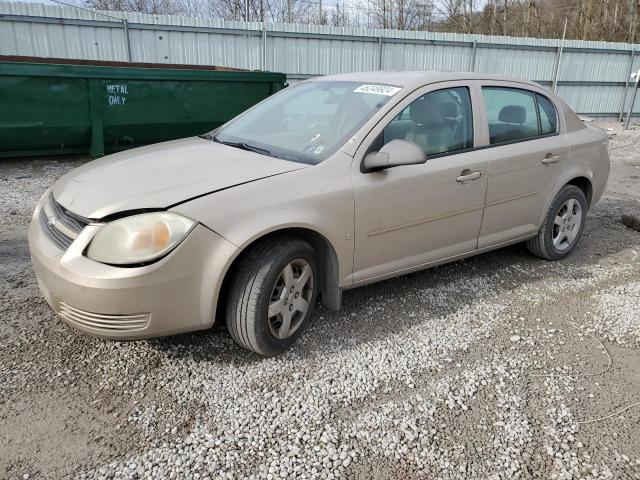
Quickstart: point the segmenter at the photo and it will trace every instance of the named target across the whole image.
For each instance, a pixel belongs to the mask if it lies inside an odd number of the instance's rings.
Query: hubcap
[[[552,236],[552,241],[555,248],[559,251],[564,251],[570,248],[577,237],[581,227],[582,215],[582,208],[580,202],[574,199],[569,199],[561,206],[556,215],[554,222]]]
[[[278,339],[284,339],[290,336],[299,328],[307,313],[313,293],[313,276],[310,264],[305,259],[295,259],[288,263],[281,272],[272,291],[268,311],[268,323],[271,334]]]

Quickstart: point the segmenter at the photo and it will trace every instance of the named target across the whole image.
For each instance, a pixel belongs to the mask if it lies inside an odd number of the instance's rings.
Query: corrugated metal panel
[[[282,71],[295,74],[303,74],[307,75],[328,74],[377,69],[377,45],[370,42],[358,42],[334,39],[321,40],[317,39],[274,37],[269,37],[267,45],[267,67],[272,70]]]
[[[563,53],[561,75],[560,80],[577,81],[582,80],[610,82],[615,81],[623,81],[627,74],[631,57],[630,53],[626,52],[616,53],[595,53],[593,52],[585,53],[571,52]]]
[[[588,113],[610,113],[619,111],[621,101],[624,88],[612,86],[559,86],[557,93],[577,112]]]
[[[477,50],[476,65],[476,71],[487,73],[492,73],[501,74],[530,79],[531,80],[552,80],[556,58],[556,53],[552,51],[510,49],[504,48],[497,50],[489,48],[482,48]]]
[[[554,78],[560,40],[416,31],[403,31],[312,25],[227,21],[219,19],[117,12],[105,12],[115,19],[69,7],[31,3],[0,1],[0,14],[19,16],[19,18],[0,17],[0,54],[85,59],[127,61],[127,54],[124,30],[117,18],[126,18],[130,25],[130,41],[133,61],[142,62],[225,66],[248,69],[267,69],[286,73],[292,83],[314,75],[369,70],[472,70],[520,77],[551,83]],[[589,113],[615,113],[619,111],[633,47],[637,51],[633,70],[640,70],[640,45],[607,42],[570,40],[565,42],[559,76],[560,84],[558,92],[577,111]]]
[[[215,65],[249,69],[260,69],[260,37],[234,36],[193,32],[152,30],[139,30],[131,29],[132,58],[136,61],[154,63],[166,63],[204,65]]]
[[[472,49],[466,46],[422,45],[418,44],[389,43],[384,45],[383,50],[383,63],[384,69],[391,70],[429,70],[452,71],[467,71],[471,69]]]

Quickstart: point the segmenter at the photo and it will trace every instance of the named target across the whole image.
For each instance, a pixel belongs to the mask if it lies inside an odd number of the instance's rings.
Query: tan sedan
[[[580,238],[588,209],[600,199],[609,173],[608,142],[604,131],[586,124],[560,99],[534,82],[480,74],[413,72],[373,72],[323,77],[302,82],[271,97],[206,136],[163,143],[115,154],[89,163],[65,175],[46,192],[36,208],[29,233],[32,260],[42,292],[57,313],[69,324],[90,334],[116,339],[135,339],[209,328],[217,318],[224,321],[237,344],[267,356],[289,348],[309,321],[318,298],[330,309],[339,309],[343,290],[525,241],[533,254],[554,261],[569,255]]]

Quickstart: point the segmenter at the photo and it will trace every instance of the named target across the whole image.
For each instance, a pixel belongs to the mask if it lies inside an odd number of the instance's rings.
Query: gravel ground
[[[223,329],[156,340],[125,343],[98,340],[79,333],[57,320],[39,293],[29,260],[25,231],[35,203],[46,187],[81,161],[54,158],[0,163],[0,210],[4,224],[0,236],[0,475],[9,478],[287,478],[570,479],[640,479],[640,404],[617,413],[640,400],[640,235],[619,222],[623,211],[638,210],[640,198],[640,127],[626,132],[611,124],[612,175],[605,197],[589,214],[583,239],[572,257],[554,264],[534,258],[520,245],[345,293],[343,310],[335,313],[320,309],[295,348],[281,357],[264,359],[238,348]]]

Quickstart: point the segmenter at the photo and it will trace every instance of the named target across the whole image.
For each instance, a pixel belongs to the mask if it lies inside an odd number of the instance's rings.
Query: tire
[[[576,246],[583,232],[588,206],[584,192],[578,187],[571,185],[565,185],[556,196],[549,209],[537,236],[527,241],[527,247],[532,254],[547,260],[560,260],[568,256]]]
[[[290,348],[306,327],[315,307],[319,283],[318,268],[313,248],[307,243],[301,240],[285,237],[277,237],[264,240],[253,247],[241,261],[232,281],[227,300],[226,323],[231,336],[238,345],[265,356],[272,356],[283,352]],[[301,279],[308,265],[308,278],[303,285]],[[269,318],[270,306],[279,313]],[[308,302],[304,313],[297,308],[303,308],[304,302]],[[290,318],[287,330],[286,318]]]

